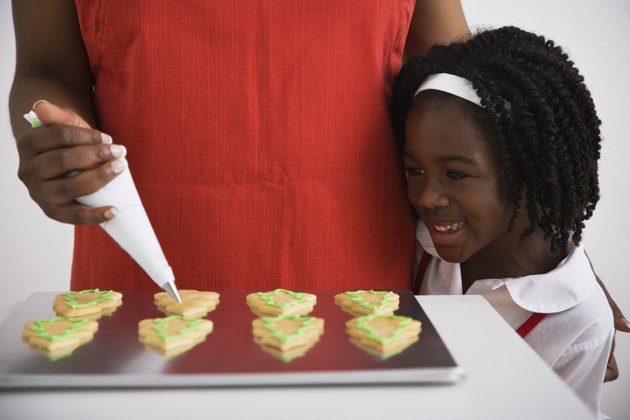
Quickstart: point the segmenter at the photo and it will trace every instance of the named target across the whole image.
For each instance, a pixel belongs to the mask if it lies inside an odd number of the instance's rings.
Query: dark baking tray
[[[162,387],[363,384],[456,383],[463,375],[439,335],[411,292],[396,290],[400,297],[400,308],[395,314],[409,316],[422,322],[422,330],[419,340],[401,353],[384,360],[367,353],[350,342],[345,331],[345,322],[352,317],[334,304],[334,291],[310,291],[318,296],[317,304],[311,315],[325,319],[324,333],[317,344],[303,356],[290,362],[283,362],[266,353],[253,341],[251,323],[254,317],[245,302],[246,291],[221,291],[221,304],[206,317],[214,322],[214,331],[201,343],[184,354],[168,359],[146,348],[138,339],[138,322],[143,319],[165,316],[153,305],[153,292],[123,292],[123,304],[112,316],[99,319],[99,329],[92,341],[78,348],[68,357],[53,361],[32,350],[21,338],[22,327],[31,320],[54,317],[51,306],[56,292],[42,292],[31,295],[0,328],[0,388],[94,387]]]

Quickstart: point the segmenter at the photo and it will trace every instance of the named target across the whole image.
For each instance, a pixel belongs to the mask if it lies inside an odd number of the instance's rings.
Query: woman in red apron
[[[11,104],[17,138],[26,127],[18,117],[40,98],[76,111],[88,124],[111,136],[115,144],[124,145],[137,188],[180,289],[342,289],[408,287],[413,267],[413,219],[404,192],[404,180],[387,113],[389,86],[401,62],[407,38],[411,47],[424,49],[433,43],[461,36],[468,31],[459,2],[402,0],[383,2],[297,2],[292,0],[243,2],[210,1],[168,2],[78,0],[38,4],[36,16],[18,1],[14,7],[18,45],[18,76]],[[71,289],[108,288],[124,291],[156,289],[144,271],[97,226],[76,226]],[[38,179],[37,161],[25,152],[21,154],[24,181],[44,211],[57,220],[83,225],[104,221],[104,209],[98,214],[77,208],[74,202],[80,179],[65,180],[59,172],[54,187],[46,188],[50,179]],[[109,167],[111,154],[85,142],[74,148],[44,146],[63,157],[65,173],[81,160],[82,179],[89,179],[93,191],[114,175]],[[57,127],[26,133],[31,145]],[[67,139],[83,139],[89,131],[67,130]],[[57,168],[58,160],[51,157],[49,168]],[[21,86],[21,76],[35,78]],[[66,127],[75,121],[58,120]]]

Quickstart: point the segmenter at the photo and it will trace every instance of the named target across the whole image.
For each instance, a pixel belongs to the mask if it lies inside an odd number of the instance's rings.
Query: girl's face
[[[442,258],[450,262],[463,262],[480,251],[505,251],[504,246],[514,242],[509,238],[514,235],[508,232],[508,224],[513,210],[506,198],[506,188],[495,153],[491,149],[489,143],[469,118],[465,117],[461,108],[452,101],[414,104],[406,120],[406,142],[404,154],[404,161],[408,182],[408,197],[428,228],[437,251]]]

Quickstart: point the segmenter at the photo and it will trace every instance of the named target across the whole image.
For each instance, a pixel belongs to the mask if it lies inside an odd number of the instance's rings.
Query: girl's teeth
[[[437,231],[442,232],[451,232],[456,230],[460,228],[464,224],[462,223],[457,223],[455,224],[440,226],[434,225],[434,227]]]

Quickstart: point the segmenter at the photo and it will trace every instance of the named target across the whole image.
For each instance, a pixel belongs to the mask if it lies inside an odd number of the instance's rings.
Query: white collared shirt
[[[548,314],[525,338],[530,345],[577,394],[602,418],[600,407],[604,376],[614,333],[612,312],[604,294],[597,282],[583,247],[579,246],[573,249],[567,257],[553,270],[548,273],[517,278],[487,279],[475,281],[465,294],[482,295],[514,329],[518,329],[534,312]],[[460,264],[443,261],[438,258],[432,258],[425,274],[420,293],[429,295],[442,294],[459,295],[463,294]],[[437,257],[426,226],[420,222],[417,231],[419,253],[424,249]]]

